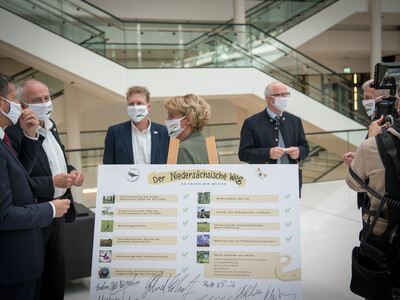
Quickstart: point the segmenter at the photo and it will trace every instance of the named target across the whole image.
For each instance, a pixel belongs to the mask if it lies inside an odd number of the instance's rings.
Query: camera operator
[[[400,201],[400,169],[396,170],[400,160],[400,122],[398,118],[390,128],[388,123],[383,124],[383,117],[370,124],[368,138],[360,145],[350,166],[353,171],[362,181],[367,182],[369,187],[379,194],[384,195],[395,200]],[[369,292],[362,294],[355,292],[352,287],[352,291],[369,299],[400,299],[393,295],[400,295],[398,289],[392,296],[392,287],[400,287],[399,265],[399,238],[397,237],[399,233],[400,215],[396,215],[400,210],[391,204],[385,203],[382,208],[380,213],[378,213],[381,200],[369,192],[368,195],[371,200],[370,211],[366,210],[363,219],[365,223],[364,228],[360,236],[363,244],[363,235],[365,243],[377,248],[389,256],[394,261],[395,267],[390,271],[393,276],[393,281],[391,282],[385,279],[386,284],[380,284],[381,290],[375,292],[375,294],[368,294]],[[346,181],[349,187],[358,192],[363,192],[367,191],[349,172],[346,177]],[[388,151],[384,151],[386,144],[382,145],[385,136],[392,141],[390,151],[395,155],[389,156]],[[353,273],[352,282],[356,281],[354,273],[354,249],[353,251]],[[375,214],[379,214],[375,225],[373,221]],[[377,281],[376,278],[367,278],[372,282]],[[372,232],[367,234],[369,227],[372,227]],[[365,280],[369,275],[363,274]]]
[[[363,100],[362,102],[365,109],[366,114],[370,117],[372,121],[376,120],[375,117],[381,117],[379,116],[375,116],[375,106],[376,102],[377,102],[383,98],[388,97],[390,91],[386,89],[381,89],[377,90],[370,86],[371,83],[374,82],[374,79],[371,79],[363,83],[362,87],[363,91]],[[350,152],[343,154],[341,159],[348,167],[353,160],[356,152]]]

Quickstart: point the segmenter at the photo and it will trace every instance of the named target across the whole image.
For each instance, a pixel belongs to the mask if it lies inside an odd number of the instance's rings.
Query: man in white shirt
[[[139,86],[131,86],[126,93],[127,101],[127,112],[130,118],[130,121],[111,126],[108,129],[105,141],[105,147],[103,159],[103,164],[165,164],[167,160],[169,143],[169,137],[165,126],[150,121],[148,114],[151,108],[150,99],[150,93],[147,88]]]
[[[65,221],[72,222],[75,218],[75,210],[72,197],[70,190],[71,186],[81,186],[84,179],[83,173],[67,163],[64,148],[59,138],[55,123],[50,118],[53,107],[47,86],[36,80],[28,80],[21,85],[17,91],[17,96],[19,101],[29,106],[38,117],[39,121],[38,133],[45,138],[30,176],[39,203],[48,202],[54,199],[63,198],[71,199],[71,208],[65,216]],[[65,274],[64,249],[64,218],[53,219],[52,223],[43,230],[45,253],[45,257],[44,270],[40,282],[40,299],[50,299],[55,300],[64,298]],[[21,137],[22,131],[19,123],[6,129],[14,150],[18,153],[21,149]]]

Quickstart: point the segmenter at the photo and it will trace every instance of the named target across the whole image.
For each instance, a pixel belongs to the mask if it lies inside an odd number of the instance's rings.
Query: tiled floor
[[[301,205],[301,227],[302,241],[301,245],[302,257],[302,274],[303,300],[341,300],[362,299],[349,291],[351,257],[351,251],[358,241],[358,233],[361,228],[361,222],[360,213],[357,209],[356,200],[356,193],[350,190],[343,180],[309,184],[303,185]],[[67,283],[65,300],[80,300],[89,299],[90,277]]]

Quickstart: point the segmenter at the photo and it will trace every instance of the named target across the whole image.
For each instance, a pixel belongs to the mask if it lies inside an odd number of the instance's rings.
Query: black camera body
[[[397,113],[396,104],[396,90],[398,86],[398,82],[400,81],[400,63],[397,62],[393,63],[376,63],[374,71],[374,82],[370,83],[370,87],[377,89],[389,89],[389,97],[383,99],[375,103],[375,114],[376,118],[380,118],[380,116],[384,115],[383,124],[389,122],[391,125],[399,118]]]

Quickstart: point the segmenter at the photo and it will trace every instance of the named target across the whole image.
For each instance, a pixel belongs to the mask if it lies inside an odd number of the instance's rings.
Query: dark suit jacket
[[[109,127],[107,133],[105,140],[105,147],[103,159],[103,164],[134,164],[132,142],[131,121],[126,122],[115,125]],[[167,160],[169,144],[169,138],[167,130],[165,126],[152,122],[151,125],[151,164],[165,164]]]
[[[50,204],[46,203],[40,204],[34,204],[36,199],[30,179],[23,166],[5,143],[0,138],[0,246],[0,285],[8,285],[33,280],[41,275],[43,267],[43,244],[42,231],[39,227],[46,226],[52,221],[53,215],[53,210]],[[24,166],[29,169],[35,161],[37,153],[41,145],[43,138],[39,141],[33,141],[24,137],[22,143],[22,147],[21,154],[23,151],[25,157]],[[31,162],[31,166],[29,167],[29,161]]]
[[[36,162],[33,167],[32,171],[29,173],[31,180],[34,189],[39,203],[47,202],[53,200],[54,195],[54,191],[52,175],[47,155],[42,146],[40,147]],[[6,128],[6,132],[10,139],[14,151],[19,155],[22,147],[21,146],[22,139],[24,135],[19,123],[19,121],[17,124]],[[50,130],[59,144],[64,154],[64,158],[67,166],[67,171],[68,173],[75,169],[72,165],[68,165],[64,150],[65,148],[60,140],[55,123],[51,119],[53,126]],[[67,222],[71,222],[75,220],[76,214],[72,196],[69,188],[66,193],[66,198],[71,199],[71,206],[70,208],[64,217]]]
[[[276,121],[269,116],[266,110],[260,112],[245,120],[241,132],[239,151],[239,159],[242,161],[254,164],[263,164],[265,163],[276,164],[278,160],[270,159],[269,155],[271,148],[278,146],[278,126],[276,125]],[[302,124],[300,118],[286,112],[283,112],[280,128],[281,132],[286,148],[293,147],[298,147],[300,151],[299,159],[295,160],[289,158],[290,163],[293,164],[305,159],[309,153],[309,147],[306,140]]]
[[[394,77],[389,77],[391,78],[385,77],[383,80],[382,85],[387,85],[396,86],[396,81]]]
[[[239,150],[239,160],[253,164],[262,164],[267,163],[272,164],[276,164],[278,160],[270,159],[270,149],[278,146],[278,127],[275,120],[270,117],[265,108],[264,110],[246,119],[241,130],[241,134]],[[304,130],[301,121],[301,119],[287,112],[283,112],[280,126],[280,129],[286,148],[293,147],[298,147],[300,152],[298,160],[294,160],[289,157],[290,164],[295,164],[307,157],[309,153],[309,147],[305,137]],[[300,188],[302,182],[300,171],[299,178]]]

